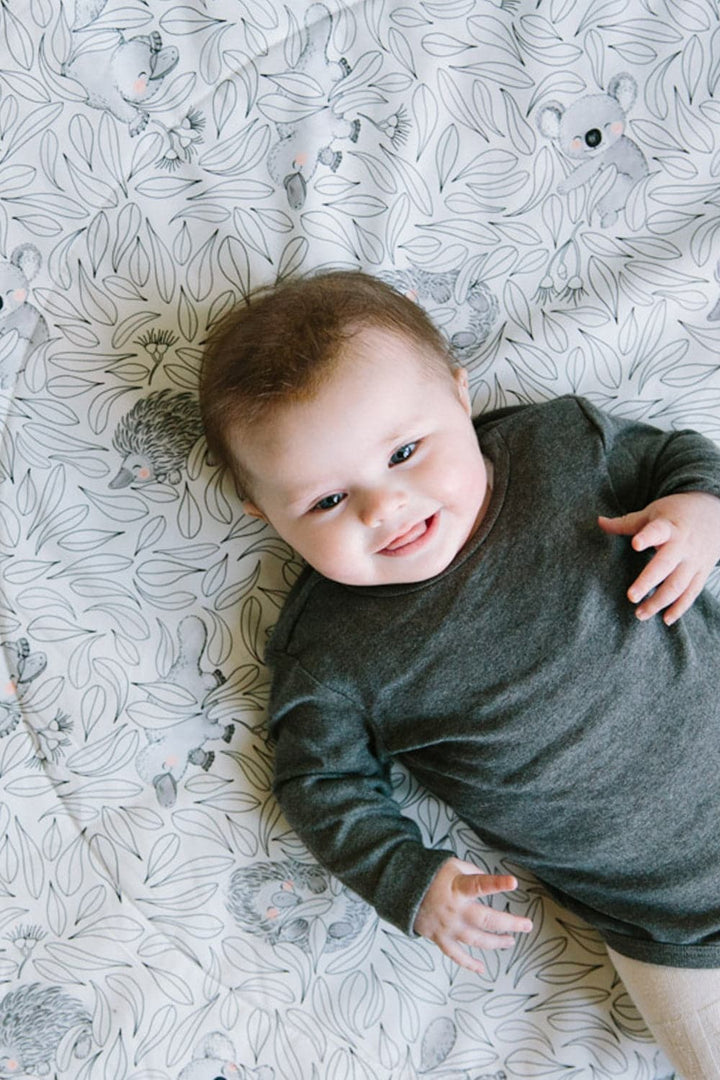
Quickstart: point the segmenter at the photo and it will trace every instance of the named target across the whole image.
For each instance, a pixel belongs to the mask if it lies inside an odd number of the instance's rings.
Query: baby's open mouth
[[[434,527],[437,520],[437,513],[430,517],[422,520],[392,539],[379,553],[385,555],[397,555],[408,554],[419,549],[434,531]]]

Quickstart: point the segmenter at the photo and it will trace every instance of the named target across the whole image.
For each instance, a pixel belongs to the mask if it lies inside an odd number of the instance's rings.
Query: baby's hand
[[[670,626],[691,607],[703,588],[711,571],[720,557],[720,498],[705,492],[686,492],[663,497],[651,503],[642,510],[616,518],[599,517],[599,526],[608,534],[633,536],[632,545],[637,552],[653,547],[657,551],[628,590],[628,598],[637,605],[636,616],[643,621],[664,609],[663,621]],[[655,588],[653,595],[647,596]]]
[[[533,924],[527,919],[496,910],[478,902],[481,897],[518,888],[517,881],[511,876],[488,875],[482,873],[471,863],[452,857],[441,866],[432,881],[418,911],[414,926],[415,931],[431,940],[449,957],[461,966],[477,973],[484,972],[484,965],[461,948],[461,944],[484,949],[498,949],[511,947],[514,943],[513,933],[530,932]]]

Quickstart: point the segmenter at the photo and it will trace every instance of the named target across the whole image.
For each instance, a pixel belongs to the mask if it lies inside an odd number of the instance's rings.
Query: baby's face
[[[252,432],[252,440],[243,441],[241,455],[253,478],[253,502],[245,502],[246,511],[265,518],[298,553],[322,575],[344,584],[371,586],[424,581],[445,569],[481,521],[487,490],[487,474],[470,416],[470,405],[465,372],[428,371],[413,346],[400,336],[374,327],[358,332],[348,354],[312,401],[286,406]]]

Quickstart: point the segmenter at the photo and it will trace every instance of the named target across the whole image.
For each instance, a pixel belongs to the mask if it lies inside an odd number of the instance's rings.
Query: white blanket
[[[653,1080],[671,1074],[607,961],[597,935],[555,906],[523,871],[512,909],[532,915],[537,929],[510,953],[488,955],[485,978],[459,970],[426,941],[405,939],[316,866],[280,816],[270,790],[270,756],[262,728],[268,678],[261,659],[267,633],[300,566],[286,543],[242,513],[229,479],[207,457],[196,410],[198,368],[207,327],[257,285],[324,267],[359,267],[385,277],[430,310],[469,369],[475,409],[579,391],[611,411],[720,438],[720,103],[720,32],[716,0],[374,0],[283,3],[279,0],[10,0],[0,8],[0,622],[3,670],[0,682],[0,1077],[55,1077],[62,1080],[367,1080],[546,1078]],[[397,795],[433,844],[450,838],[460,853],[492,869],[506,864],[398,770]]]

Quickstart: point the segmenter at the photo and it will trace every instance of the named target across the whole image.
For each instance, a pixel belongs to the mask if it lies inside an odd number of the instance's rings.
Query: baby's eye
[[[312,507],[312,511],[326,511],[334,508],[340,504],[347,496],[343,493],[334,493],[321,499]]]
[[[405,462],[414,454],[417,448],[417,442],[411,442],[401,447],[392,454],[389,460],[389,464],[392,466]]]

